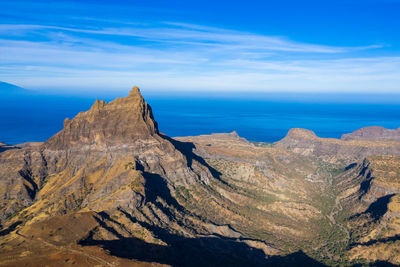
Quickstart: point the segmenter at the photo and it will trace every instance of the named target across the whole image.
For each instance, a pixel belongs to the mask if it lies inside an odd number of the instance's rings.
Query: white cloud
[[[121,90],[135,84],[154,90],[175,90],[266,91],[304,91],[319,92],[323,91],[384,92],[399,92],[400,72],[400,57],[385,57],[373,56],[356,57],[355,53],[381,47],[377,45],[354,47],[329,46],[296,42],[286,38],[180,23],[167,22],[155,25],[127,25],[117,28],[84,29],[41,25],[0,25],[0,80],[11,82],[30,88],[50,89],[55,88]]]
[[[139,38],[153,42],[187,44],[210,47],[208,46],[223,47],[228,46],[232,48],[283,51],[297,52],[318,53],[341,53],[354,50],[380,48],[382,45],[371,45],[360,47],[339,47],[310,44],[295,42],[282,37],[268,36],[250,33],[196,25],[180,23],[173,23],[169,22],[156,27],[129,27],[89,29],[42,25],[24,25],[20,24],[16,25],[10,24],[6,24],[0,25],[0,33],[13,34],[17,31],[42,30],[56,30],[70,32],[98,35],[125,36]]]

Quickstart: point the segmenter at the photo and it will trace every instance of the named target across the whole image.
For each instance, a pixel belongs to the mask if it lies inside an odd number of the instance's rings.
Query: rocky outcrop
[[[108,147],[131,144],[139,140],[145,140],[153,138],[160,139],[157,124],[154,119],[151,108],[145,101],[141,95],[138,87],[134,87],[126,98],[118,98],[109,103],[97,100],[93,105],[89,111],[79,113],[76,117],[71,120],[65,118],[63,130],[51,138],[45,143],[45,147],[52,150],[69,149],[74,146],[87,146]]]
[[[307,156],[315,156],[328,161],[333,162],[340,160],[344,161],[349,164],[369,156],[382,155],[400,155],[400,142],[396,141],[383,139],[381,140],[357,140],[359,139],[344,140],[332,138],[320,138],[313,132],[309,130],[296,128],[290,130],[285,138],[275,143],[275,147],[286,149],[288,149],[296,153]]]
[[[351,133],[346,134],[342,135],[341,139],[344,140],[363,140],[376,141],[385,140],[400,141],[400,128],[396,129],[387,129],[382,127],[376,126],[372,126],[370,127],[365,127],[357,130]]]

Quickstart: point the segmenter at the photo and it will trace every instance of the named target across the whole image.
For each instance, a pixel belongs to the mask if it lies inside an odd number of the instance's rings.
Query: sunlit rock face
[[[123,98],[118,98],[109,103],[97,100],[88,111],[79,113],[73,120],[65,119],[64,124],[64,129],[46,142],[46,147],[50,149],[65,149],[75,145],[80,146],[94,145],[99,147],[120,145],[133,143],[140,139],[149,139],[153,138],[158,139],[158,128],[153,116],[151,108],[145,101],[142,96],[138,87],[134,87],[130,92],[128,96]]]

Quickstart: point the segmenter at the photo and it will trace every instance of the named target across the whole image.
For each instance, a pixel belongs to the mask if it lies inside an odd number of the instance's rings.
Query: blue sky
[[[272,1],[77,1],[0,1],[0,80],[16,84],[31,89],[57,92],[67,90],[71,92],[94,91],[123,91],[135,84],[148,91],[154,91],[281,92],[305,92],[400,93],[400,0]]]

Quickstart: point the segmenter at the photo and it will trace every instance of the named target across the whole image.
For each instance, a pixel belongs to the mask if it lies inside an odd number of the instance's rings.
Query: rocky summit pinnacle
[[[129,96],[135,96],[139,95],[141,96],[140,90],[139,87],[135,86],[131,89],[131,90],[129,94]]]
[[[127,97],[117,98],[109,104],[102,100],[96,100],[90,110],[79,113],[76,117],[71,120],[67,119],[64,122],[64,129],[58,133],[46,142],[47,148],[62,149],[70,146],[79,145],[113,145],[132,142],[139,139],[147,138],[158,135],[158,126],[154,119],[151,108],[143,98],[138,87],[134,86]]]

